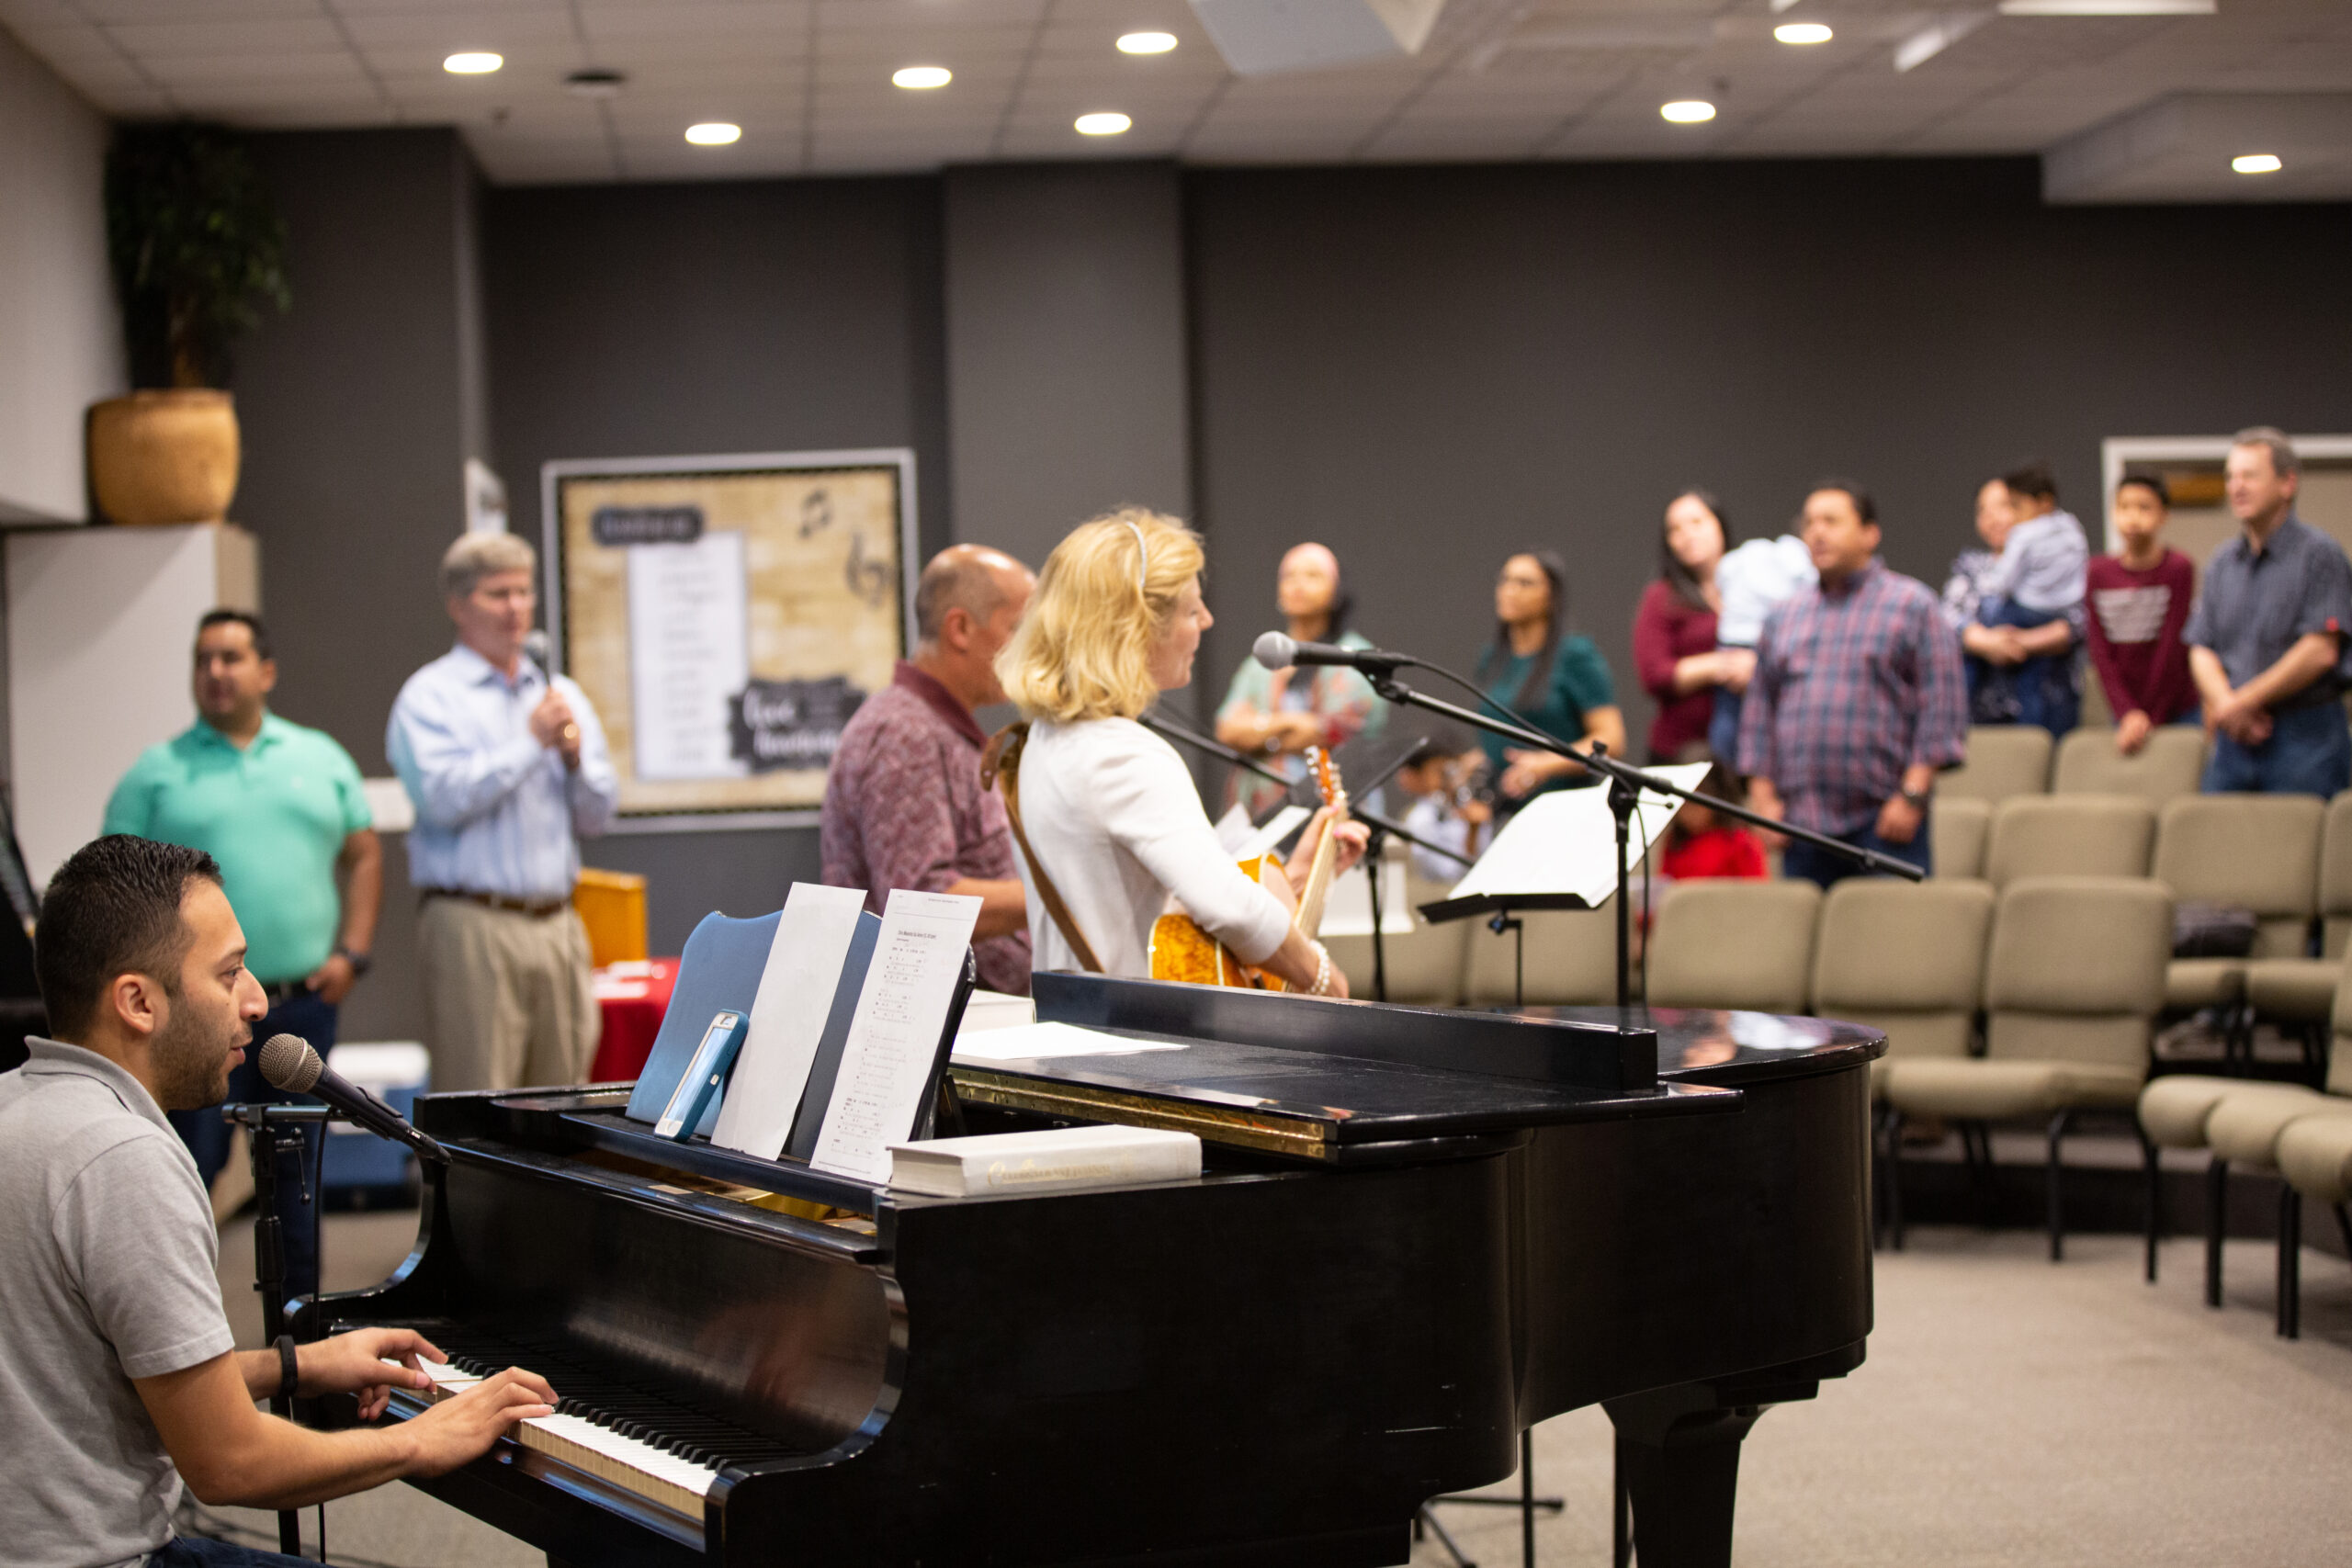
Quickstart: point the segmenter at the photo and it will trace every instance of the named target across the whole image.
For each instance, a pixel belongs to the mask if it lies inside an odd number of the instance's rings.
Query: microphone
[[[1279,631],[1267,631],[1253,645],[1253,657],[1265,668],[1277,671],[1296,666],[1340,666],[1385,675],[1402,666],[1418,664],[1419,660],[1410,655],[1370,649],[1360,649],[1317,642],[1300,642]]]
[[[522,651],[544,671],[548,668],[552,643],[544,628],[535,626],[524,636]]]
[[[423,1157],[439,1166],[450,1163],[447,1150],[373,1095],[327,1068],[322,1058],[308,1043],[289,1032],[274,1035],[261,1049],[257,1065],[263,1077],[273,1086],[289,1093],[312,1093],[355,1124],[388,1140],[406,1145]]]

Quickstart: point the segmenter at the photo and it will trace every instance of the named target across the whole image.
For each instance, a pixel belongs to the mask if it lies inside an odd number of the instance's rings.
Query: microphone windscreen
[[[548,635],[543,628],[534,627],[525,635],[523,644],[524,653],[543,669],[548,661],[551,646]]]
[[[325,1065],[316,1051],[306,1042],[291,1033],[278,1033],[263,1044],[257,1064],[264,1079],[281,1090],[295,1093],[308,1092],[317,1081]]]
[[[1271,630],[1260,636],[1253,647],[1253,656],[1266,669],[1279,671],[1292,667],[1295,662],[1296,645],[1294,639],[1283,632]]]

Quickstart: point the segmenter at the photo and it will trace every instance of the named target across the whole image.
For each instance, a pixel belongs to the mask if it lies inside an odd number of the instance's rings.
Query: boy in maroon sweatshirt
[[[2198,699],[2182,636],[2194,599],[2195,571],[2188,556],[2162,545],[2161,531],[2168,512],[2169,495],[2161,476],[2127,474],[2118,485],[2112,514],[2122,547],[2116,555],[2094,557],[2087,565],[2087,650],[2116,717],[2116,743],[2120,752],[2137,753],[2155,726],[2197,716]]]

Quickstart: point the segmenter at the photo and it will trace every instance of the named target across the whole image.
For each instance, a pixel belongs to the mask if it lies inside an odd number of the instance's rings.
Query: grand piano
[[[309,1335],[379,1323],[418,1326],[452,1356],[451,1381],[518,1363],[547,1375],[565,1402],[556,1417],[424,1489],[542,1549],[555,1564],[1401,1563],[1424,1501],[1508,1477],[1524,1427],[1595,1402],[1612,1416],[1644,1568],[1728,1562],[1739,1442],[1759,1412],[1860,1365],[1871,1319],[1866,1113],[1876,1032],[1827,1021],[1658,1010],[1458,1013],[1064,975],[1036,976],[1037,1014],[1182,1049],[955,1065],[952,1113],[971,1133],[1103,1120],[1193,1130],[1205,1143],[1199,1179],[1098,1191],[927,1199],[695,1144],[666,1144],[621,1114],[627,1088],[429,1096],[417,1118],[454,1156],[428,1178],[417,1247],[390,1280],[306,1306],[297,1326]],[[386,1419],[423,1408],[403,1393]]]

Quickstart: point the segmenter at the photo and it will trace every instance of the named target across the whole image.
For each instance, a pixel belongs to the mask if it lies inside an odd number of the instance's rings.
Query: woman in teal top
[[[1587,636],[1564,634],[1567,593],[1565,562],[1551,550],[1514,554],[1504,565],[1496,587],[1497,631],[1476,668],[1479,682],[1489,698],[1515,711],[1532,727],[1584,750],[1599,740],[1612,757],[1623,755],[1625,729],[1622,710],[1615,705],[1611,671],[1598,648]],[[1587,769],[1555,754],[1519,749],[1499,738],[1481,733],[1478,755],[1506,811],[1549,789],[1593,782]]]

